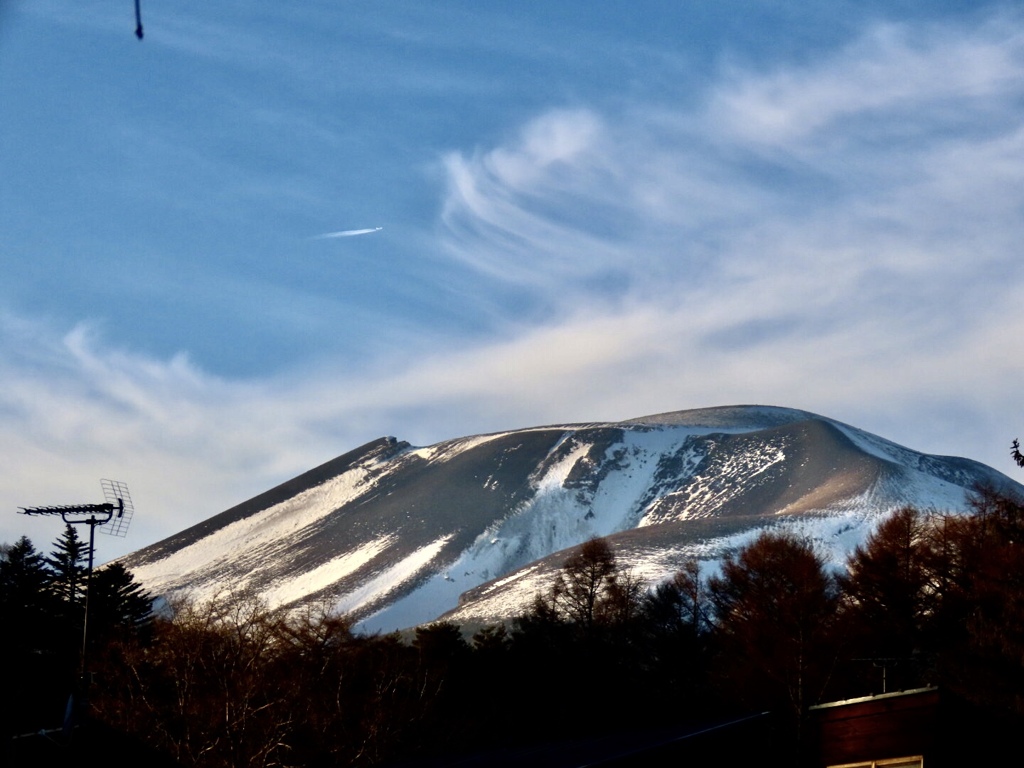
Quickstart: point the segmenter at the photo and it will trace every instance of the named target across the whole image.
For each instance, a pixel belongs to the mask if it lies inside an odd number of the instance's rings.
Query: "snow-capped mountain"
[[[442,617],[470,624],[514,616],[546,585],[571,548],[594,536],[608,536],[620,559],[649,582],[670,576],[689,555],[711,559],[749,539],[766,526],[784,526],[814,538],[825,557],[838,564],[885,514],[905,504],[951,511],[966,510],[966,493],[979,482],[1024,492],[1023,487],[989,467],[967,459],[924,455],[844,424],[803,411],[765,406],[736,406],[668,413],[621,422],[538,427],[455,439],[419,448],[389,437],[369,443],[163,541],[122,559],[148,589],[158,594],[188,593],[200,599],[238,590],[252,590],[275,608],[320,599],[360,620],[362,629],[390,631]]]

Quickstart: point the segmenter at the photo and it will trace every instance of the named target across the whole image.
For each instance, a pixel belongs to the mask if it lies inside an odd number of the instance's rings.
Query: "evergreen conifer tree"
[[[13,545],[7,547],[5,556],[0,562],[0,605],[7,607],[27,606],[39,603],[39,595],[44,591],[47,581],[47,570],[42,556],[38,553],[30,540],[23,536]]]
[[[9,735],[56,724],[48,715],[60,711],[59,694],[56,700],[52,694],[55,689],[61,690],[58,681],[63,670],[56,652],[62,641],[56,620],[56,601],[49,590],[49,573],[44,559],[27,537],[23,537],[8,548],[6,555],[0,562],[0,657],[5,663],[4,688],[6,695],[0,697],[0,733]]]
[[[135,579],[133,574],[120,563],[114,561],[104,566],[94,574],[89,594],[90,632],[96,642],[104,640],[112,633],[132,633],[144,627],[152,618],[153,597]]]
[[[63,535],[54,542],[54,550],[45,560],[48,569],[50,591],[66,607],[83,604],[86,587],[88,556],[88,545],[80,539],[73,525],[67,524]]]
[[[37,648],[45,632],[46,619],[49,613],[50,601],[47,590],[48,574],[44,560],[27,537],[23,537],[7,549],[6,557],[0,561],[0,622],[6,629],[4,647],[12,651],[15,647],[26,649]]]

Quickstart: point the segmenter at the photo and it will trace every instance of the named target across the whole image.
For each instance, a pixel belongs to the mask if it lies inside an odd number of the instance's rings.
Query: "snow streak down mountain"
[[[769,526],[785,526],[815,538],[825,555],[838,564],[884,515],[905,504],[954,511],[966,510],[966,495],[978,482],[1022,492],[1024,488],[993,469],[967,459],[923,455],[844,424],[803,411],[765,406],[738,406],[667,413],[624,422],[541,427],[450,440],[420,449],[392,438],[378,439],[163,541],[122,559],[148,589],[164,595],[187,593],[202,600],[227,591],[252,590],[276,608],[321,599],[359,619],[364,629],[388,631],[434,620],[440,616],[471,624],[508,618],[524,608],[566,558],[565,550],[595,536],[608,536],[620,559],[651,582],[671,575],[689,555],[713,558]]]

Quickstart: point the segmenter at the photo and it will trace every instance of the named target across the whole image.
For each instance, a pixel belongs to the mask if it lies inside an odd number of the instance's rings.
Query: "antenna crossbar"
[[[110,503],[101,503],[99,504],[61,505],[39,507],[19,508],[22,514],[34,515],[81,514],[79,515],[100,514],[113,515],[114,511],[123,512],[123,507],[117,507]]]
[[[134,507],[126,484],[116,480],[102,479],[101,484],[106,501],[102,503],[40,506],[19,508],[19,513],[34,516],[59,515],[68,524],[88,524],[92,528],[99,527],[101,532],[122,538],[126,533],[134,513]]]

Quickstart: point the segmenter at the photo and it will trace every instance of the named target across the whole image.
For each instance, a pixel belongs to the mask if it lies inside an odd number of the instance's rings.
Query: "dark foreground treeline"
[[[80,539],[74,527],[67,525],[48,556],[38,552],[26,536],[12,545],[0,545],[0,664],[4,665],[0,686],[0,734],[4,737],[61,725],[67,700],[81,674],[86,591],[89,586],[89,655],[101,648],[118,646],[124,641],[142,641],[150,623],[152,600],[123,566],[115,563],[98,570],[87,586],[88,545]]]
[[[805,739],[805,711],[814,703],[882,692],[883,678],[889,691],[938,684],[1010,732],[1024,724],[1024,502],[981,489],[974,499],[974,515],[962,517],[904,509],[893,516],[849,559],[847,575],[833,577],[809,543],[784,534],[766,533],[727,558],[718,574],[705,578],[694,563],[649,593],[618,563],[603,540],[590,541],[577,549],[532,609],[508,627],[485,627],[469,637],[448,622],[422,627],[411,637],[354,635],[347,619],[312,610],[288,615],[266,610],[256,597],[236,596],[203,604],[181,603],[148,622],[114,599],[91,655],[90,717],[138,738],[186,766],[330,766],[361,765],[719,718],[767,709],[780,714],[782,749],[795,755]],[[45,648],[32,623],[49,620],[38,612],[9,623],[26,605],[10,597],[11,552],[0,567],[0,606],[5,636],[12,626],[23,627],[26,639],[5,654],[7,663],[25,663],[38,674],[40,658],[54,664],[63,651]],[[4,691],[7,708],[34,693],[22,675],[22,685]],[[55,674],[41,677],[40,698],[54,698]]]

